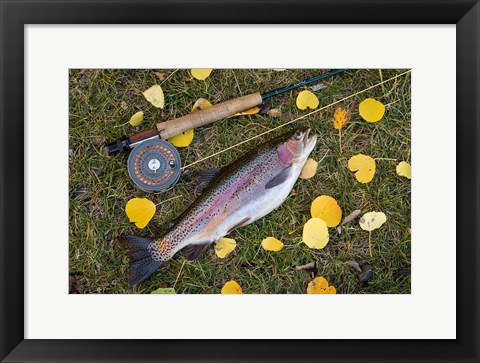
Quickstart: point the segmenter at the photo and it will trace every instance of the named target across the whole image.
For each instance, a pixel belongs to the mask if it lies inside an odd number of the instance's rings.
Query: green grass
[[[409,74],[398,78],[345,101],[341,105],[352,110],[352,118],[342,131],[342,154],[339,148],[338,131],[331,126],[335,105],[292,125],[309,125],[320,138],[311,157],[321,161],[316,176],[309,180],[299,180],[288,198],[279,208],[260,220],[231,234],[237,242],[237,249],[224,259],[219,259],[212,248],[194,263],[185,263],[181,253],[139,286],[128,286],[128,258],[118,242],[118,236],[124,234],[157,237],[166,229],[168,222],[180,214],[197,197],[194,193],[195,173],[200,169],[225,166],[246,151],[277,133],[273,133],[244,144],[186,169],[177,185],[166,193],[148,194],[136,188],[128,175],[125,154],[105,157],[102,149],[106,142],[153,127],[155,123],[188,114],[195,100],[202,97],[216,103],[258,91],[264,92],[312,77],[323,70],[290,70],[279,72],[267,69],[254,70],[216,70],[204,81],[193,80],[187,70],[178,70],[162,84],[152,70],[71,70],[69,80],[69,130],[70,206],[69,249],[70,291],[76,293],[148,293],[160,287],[175,287],[177,293],[219,293],[225,282],[234,279],[242,286],[244,293],[304,293],[311,276],[304,271],[296,270],[294,266],[317,261],[319,276],[323,276],[343,294],[362,293],[411,293],[410,181],[396,175],[395,166],[402,160],[410,162],[410,115],[411,92]],[[191,146],[179,150],[184,166],[309,112],[298,110],[294,102],[299,90],[271,99],[272,107],[282,110],[282,118],[254,115],[229,118],[195,130],[195,137]],[[310,217],[310,205],[315,197],[326,194],[335,197],[345,216],[354,210],[383,211],[387,216],[387,223],[372,233],[373,257],[368,254],[368,232],[362,230],[356,220],[344,226],[341,234],[331,228],[329,244],[322,250],[310,250],[302,241],[302,227]],[[322,107],[405,71],[396,69],[376,70],[352,70],[323,81],[327,88],[316,92]],[[156,214],[144,230],[137,229],[125,216],[125,204],[133,197],[146,197],[158,204]],[[348,159],[359,152],[377,158],[377,171],[371,183],[361,185],[347,167]],[[379,123],[367,123],[358,115],[358,104],[367,97],[374,97],[387,105],[386,115]],[[141,93],[155,83],[161,84],[165,94],[165,106],[163,110],[152,107]],[[351,260],[372,266],[372,276],[368,284],[361,284],[354,269],[346,264]],[[259,244],[267,236],[274,236],[285,243],[284,249],[275,253],[264,251]],[[128,124],[129,117],[139,110],[144,111],[144,124],[134,128]],[[176,70],[159,70],[168,76]]]

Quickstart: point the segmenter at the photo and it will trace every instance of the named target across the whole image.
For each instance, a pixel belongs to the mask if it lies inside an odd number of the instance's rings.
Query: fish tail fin
[[[161,266],[165,262],[154,260],[149,250],[149,246],[152,242],[152,239],[134,236],[122,236],[121,241],[129,257],[130,261],[129,284],[134,285],[141,282],[147,278]]]

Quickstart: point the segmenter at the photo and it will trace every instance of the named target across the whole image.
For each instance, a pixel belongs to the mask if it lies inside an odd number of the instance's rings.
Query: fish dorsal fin
[[[289,166],[288,167],[284,169],[277,175],[265,184],[265,189],[269,189],[277,186],[285,182],[290,176],[292,172],[292,168],[293,167]]]
[[[222,170],[222,168],[207,168],[209,169],[205,169],[198,171],[197,175],[196,184],[196,189],[194,189],[198,192],[202,191],[211,184],[215,177],[219,175]]]
[[[193,261],[200,257],[200,255],[204,253],[209,247],[211,245],[211,241],[206,243],[200,244],[193,244],[189,245],[184,249],[185,253],[185,258],[190,261]]]

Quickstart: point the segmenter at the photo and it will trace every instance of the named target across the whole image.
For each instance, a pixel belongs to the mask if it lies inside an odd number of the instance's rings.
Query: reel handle
[[[167,139],[188,130],[214,122],[223,119],[261,104],[262,102],[262,98],[260,93],[254,93],[249,95],[248,95],[223,102],[212,106],[212,107],[202,110],[168,121],[157,123],[156,126],[158,133],[161,139]]]

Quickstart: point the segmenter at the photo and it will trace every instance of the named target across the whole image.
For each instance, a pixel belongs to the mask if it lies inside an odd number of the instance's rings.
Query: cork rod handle
[[[206,109],[202,110],[168,121],[157,123],[156,126],[161,139],[167,139],[190,129],[201,126],[223,119],[261,104],[262,100],[260,93],[255,93],[249,95],[223,102]]]

